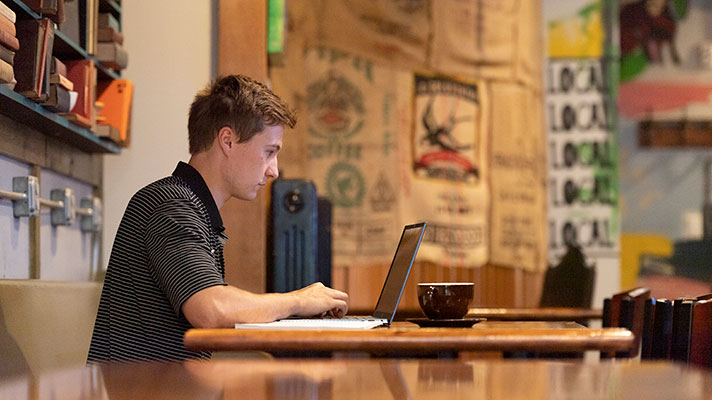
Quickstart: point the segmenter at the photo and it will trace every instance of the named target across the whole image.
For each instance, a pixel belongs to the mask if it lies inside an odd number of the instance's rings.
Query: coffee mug
[[[456,282],[435,282],[431,283],[419,283],[417,291],[419,303],[426,316],[431,319],[461,319],[467,314],[470,304],[474,297],[474,283]]]

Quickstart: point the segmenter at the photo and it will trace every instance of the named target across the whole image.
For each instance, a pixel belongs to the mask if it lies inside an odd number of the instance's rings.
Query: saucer
[[[443,319],[435,320],[427,318],[407,318],[406,321],[414,323],[422,327],[457,327],[468,328],[477,323],[483,321],[483,319],[475,318],[451,319]]]

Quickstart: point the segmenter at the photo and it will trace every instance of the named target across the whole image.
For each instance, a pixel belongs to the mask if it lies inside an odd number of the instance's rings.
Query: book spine
[[[0,14],[6,17],[14,24],[17,20],[15,12],[13,11],[1,1],[0,2]]]
[[[98,42],[104,43],[109,42],[113,42],[117,43],[121,45],[123,44],[123,35],[118,31],[109,27],[104,28],[99,28],[98,32],[97,37]]]
[[[14,23],[3,15],[0,15],[0,30],[2,30],[12,35],[12,36],[16,36],[16,28]]]
[[[13,51],[18,51],[20,47],[19,46],[19,42],[15,35],[11,35],[7,32],[3,30],[0,30],[0,45],[4,45],[9,49]]]
[[[0,45],[0,60],[2,60],[12,65],[14,62],[15,52],[12,51],[6,47],[2,45]]]
[[[55,57],[53,57],[52,60],[52,64],[51,73],[56,73],[65,76],[67,75],[67,71],[66,66],[62,61]]]
[[[2,60],[0,60],[0,83],[10,83],[14,81],[14,73],[13,66],[6,62]]]
[[[87,4],[87,30],[86,37],[87,42],[86,49],[87,53],[91,54],[95,54],[96,48],[97,38],[96,38],[98,27],[98,0],[86,0]]]
[[[52,33],[52,26],[49,19],[43,19],[41,22],[44,27],[42,46],[39,70],[39,75],[37,91],[39,94],[47,93],[49,92],[44,90],[46,86],[48,90],[48,82],[45,82],[45,78],[49,79],[49,69],[47,56],[49,52],[50,61],[51,63],[51,54],[52,48],[50,42],[50,33]]]
[[[47,109],[53,112],[60,113],[66,113],[69,111],[70,101],[70,96],[68,91],[64,88],[57,85],[51,85],[50,89],[49,104],[44,105]]]

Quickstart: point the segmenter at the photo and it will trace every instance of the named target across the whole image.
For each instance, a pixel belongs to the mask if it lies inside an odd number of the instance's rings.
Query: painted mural
[[[705,223],[703,210],[709,210],[709,195],[703,190],[709,178],[704,175],[709,168],[712,155],[704,142],[708,134],[704,132],[694,141],[693,132],[684,130],[685,124],[705,124],[712,119],[712,33],[709,29],[712,19],[712,2],[705,0],[630,0],[621,2],[620,13],[621,67],[621,83],[619,97],[621,207],[623,215],[622,259],[621,284],[627,287],[643,285],[650,288],[654,296],[672,298],[698,295],[709,291],[711,282],[709,242],[704,237]],[[684,128],[668,132],[647,144],[641,141],[641,126],[655,124]],[[680,140],[679,144],[671,143],[670,139]]]
[[[549,207],[549,263],[555,266],[571,245],[580,248],[589,263],[595,265],[597,285],[594,304],[598,303],[603,292],[618,287],[620,240],[620,217],[618,203],[617,141],[614,120],[614,92],[617,84],[612,78],[606,56],[609,49],[605,47],[604,6],[603,1],[568,2],[563,12],[559,9],[557,15],[547,14],[548,56],[546,75],[546,96],[548,139]]]

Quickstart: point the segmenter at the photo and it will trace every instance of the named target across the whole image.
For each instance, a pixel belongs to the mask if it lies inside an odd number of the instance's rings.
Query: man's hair
[[[263,84],[248,77],[237,75],[229,75],[218,78],[197,94],[190,108],[188,124],[189,138],[189,153],[195,154],[209,149],[221,128],[228,126],[238,135],[238,143],[246,142],[258,133],[263,131],[266,125],[271,126],[279,125],[294,128],[296,121],[295,113],[276,95]]]

